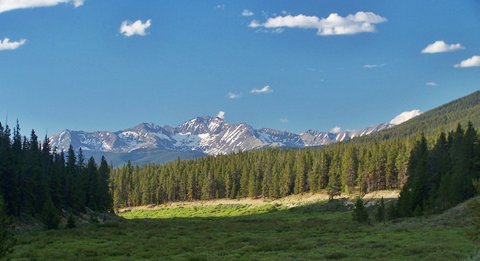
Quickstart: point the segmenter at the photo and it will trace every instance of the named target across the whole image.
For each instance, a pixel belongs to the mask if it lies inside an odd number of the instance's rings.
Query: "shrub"
[[[13,247],[16,241],[15,240],[13,236],[13,234],[11,230],[12,224],[11,219],[5,214],[4,209],[3,199],[0,197],[0,260],[4,257],[9,253],[13,251]]]

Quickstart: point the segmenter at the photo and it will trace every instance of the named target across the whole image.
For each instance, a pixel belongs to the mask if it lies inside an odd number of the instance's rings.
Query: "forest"
[[[48,228],[53,228],[57,227],[61,216],[85,212],[87,208],[91,210],[104,212],[112,210],[111,193],[109,189],[110,168],[104,157],[98,165],[92,157],[86,161],[83,156],[81,149],[76,153],[71,146],[65,154],[62,150],[58,153],[50,147],[47,136],[42,144],[33,130],[29,139],[21,136],[18,122],[12,133],[7,124],[4,128],[0,122],[0,187],[1,195],[4,205],[4,210],[7,215],[15,217],[33,217],[43,221]]]
[[[112,183],[115,208],[153,204],[159,204],[172,201],[183,201],[249,197],[277,198],[299,193],[326,191],[333,195],[344,193],[358,193],[363,194],[378,190],[403,188],[398,205],[398,215],[404,216],[425,211],[438,211],[452,206],[474,195],[472,180],[480,176],[480,150],[477,131],[470,122],[465,131],[460,124],[456,130],[429,137],[418,135],[412,138],[369,142],[347,142],[318,149],[296,150],[269,149],[258,151],[237,153],[232,155],[202,158],[188,161],[177,161],[162,165],[149,164],[143,167],[133,166],[129,163],[122,167],[112,171]]]

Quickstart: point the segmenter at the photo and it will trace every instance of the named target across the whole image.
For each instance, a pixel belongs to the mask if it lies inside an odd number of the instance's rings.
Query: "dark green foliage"
[[[396,206],[394,202],[391,202],[388,206],[388,207],[386,211],[386,219],[391,220],[392,220],[398,217]]]
[[[473,240],[477,242],[480,242],[480,198],[477,197],[480,196],[480,179],[474,179],[472,182],[477,194],[477,196],[476,200],[472,201],[469,206],[470,210],[472,213],[472,225],[473,225],[471,230],[469,233],[469,237]]]
[[[0,196],[0,260],[4,257],[9,253],[13,251],[13,247],[16,241],[13,235],[12,230],[12,224],[11,220],[6,214],[4,210],[4,206],[3,199],[2,200]]]
[[[478,162],[480,155],[480,151],[478,148],[478,134],[470,122],[465,130],[459,124],[455,131],[448,133],[448,137],[444,132],[440,134],[432,149],[428,148],[426,140],[423,136],[418,139],[410,155],[407,173],[408,173],[408,180],[401,192],[398,202],[398,216],[418,216],[438,212],[455,205],[473,196],[475,192],[474,184],[472,186],[472,180],[480,178],[480,170]]]
[[[385,222],[386,217],[385,212],[385,206],[383,197],[382,196],[380,203],[380,204],[376,209],[375,218],[377,222]]]
[[[67,228],[71,229],[76,227],[76,222],[74,217],[72,213],[70,213],[67,220],[66,227]]]
[[[368,213],[363,203],[363,201],[359,196],[356,200],[352,214],[353,220],[358,222],[361,223],[366,223],[370,220],[369,219]]]
[[[54,228],[58,226],[58,217],[61,209],[70,211],[83,212],[87,206],[96,211],[108,211],[112,209],[112,203],[109,185],[109,174],[110,170],[104,158],[99,168],[91,158],[86,166],[80,149],[77,156],[71,145],[65,157],[63,151],[52,153],[47,137],[41,145],[36,134],[33,130],[29,139],[20,136],[20,129],[17,123],[12,136],[8,125],[4,128],[0,123],[0,196],[4,198],[6,214],[17,217],[21,215],[26,215],[38,217],[44,221],[47,227]]]
[[[51,200],[46,200],[43,206],[43,208],[41,214],[41,219],[47,229],[57,229],[59,225],[60,221],[60,217],[58,213],[58,211],[53,204]]]

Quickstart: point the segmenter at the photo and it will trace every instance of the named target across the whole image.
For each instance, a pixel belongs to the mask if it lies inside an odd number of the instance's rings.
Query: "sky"
[[[358,129],[390,120],[400,113],[415,110],[425,111],[480,89],[480,0],[391,0],[387,1],[373,0],[220,1],[86,0],[0,0],[0,122],[12,125],[17,118],[24,133],[35,129],[39,135],[52,134],[64,129],[92,131],[97,130],[121,130],[145,121],[174,126],[197,116],[218,115],[233,123],[245,122],[256,128],[266,127],[299,132],[309,129],[328,130],[337,127],[344,129]]]

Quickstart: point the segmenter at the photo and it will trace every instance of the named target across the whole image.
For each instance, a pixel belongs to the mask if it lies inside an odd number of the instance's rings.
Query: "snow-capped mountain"
[[[306,131],[299,134],[290,132],[265,128],[256,130],[246,123],[232,124],[219,117],[204,116],[206,117],[197,117],[181,124],[177,127],[161,126],[151,123],[143,123],[128,129],[114,132],[106,131],[89,132],[66,130],[59,133],[50,138],[52,147],[61,150],[65,150],[71,145],[76,149],[81,148],[85,151],[116,153],[125,153],[154,151],[177,152],[186,152],[193,151],[211,155],[225,154],[240,151],[245,151],[269,147],[300,148],[320,146],[370,134],[394,126],[393,124],[386,123],[356,131],[344,131],[326,132],[311,130]]]

